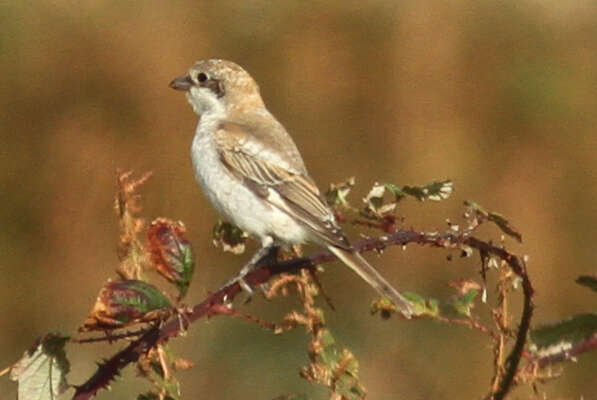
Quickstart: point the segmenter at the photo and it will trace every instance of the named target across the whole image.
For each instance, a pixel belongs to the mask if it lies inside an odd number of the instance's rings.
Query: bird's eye
[[[208,78],[206,74],[202,72],[197,75],[197,78],[198,82],[202,83],[206,81]]]

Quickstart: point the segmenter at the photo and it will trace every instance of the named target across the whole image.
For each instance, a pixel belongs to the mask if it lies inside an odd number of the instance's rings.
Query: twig
[[[399,230],[391,234],[377,238],[369,238],[358,241],[354,247],[359,252],[382,250],[389,246],[413,243],[443,248],[455,248],[465,245],[495,256],[507,262],[515,273],[521,277],[524,296],[524,307],[516,342],[507,360],[505,371],[494,399],[500,400],[508,393],[518,366],[529,328],[533,310],[532,295],[533,291],[523,260],[502,248],[471,236],[458,235],[450,233],[441,234],[416,232],[411,230]],[[182,329],[176,317],[160,327],[153,327],[141,337],[100,365],[95,373],[83,384],[77,387],[72,400],[84,400],[92,398],[99,390],[106,387],[120,372],[128,364],[137,361],[140,356],[156,346],[179,334]],[[273,262],[251,272],[245,278],[246,283],[253,286],[266,282],[273,276],[286,272],[293,272],[303,268],[312,268],[317,265],[334,261],[335,257],[325,249],[307,257],[297,258],[281,262]],[[221,306],[241,292],[241,287],[237,282],[211,294],[202,302],[193,307],[187,317],[189,324],[207,316],[221,313]]]
[[[217,315],[228,315],[234,317],[240,318],[259,325],[264,328],[268,329],[275,332],[277,327],[275,323],[263,320],[252,315],[251,314],[243,313],[228,306],[224,304],[213,304],[210,310],[210,317]]]
[[[504,356],[506,347],[506,343],[509,336],[509,324],[507,294],[510,283],[507,276],[509,272],[503,262],[500,267],[498,284],[497,285],[498,292],[497,307],[492,310],[492,315],[498,329],[498,333],[494,345],[493,354],[494,352],[494,374],[492,381],[490,392],[486,398],[491,399],[500,389],[500,382],[502,381],[504,372]]]
[[[597,334],[595,334],[590,337],[582,341],[577,343],[573,346],[566,350],[561,352],[540,357],[530,361],[535,364],[540,368],[542,368],[550,364],[566,361],[573,359],[578,355],[589,351],[597,349]]]
[[[472,318],[452,318],[441,316],[437,316],[433,319],[446,323],[451,324],[468,326],[469,328],[474,329],[495,339],[497,337],[496,333],[489,328],[482,324],[478,321]]]
[[[523,309],[516,338],[515,343],[506,360],[506,367],[499,384],[499,389],[493,396],[493,400],[501,400],[506,396],[510,389],[517,371],[527,338],[534,309],[533,297],[534,291],[526,269],[526,264],[523,258],[512,254],[501,248],[489,243],[484,242],[474,237],[470,237],[464,241],[469,246],[476,248],[480,250],[482,249],[508,263],[513,272],[522,279],[523,299]]]
[[[111,342],[122,339],[134,337],[137,337],[147,332],[150,328],[145,328],[134,331],[125,332],[114,334],[107,332],[105,336],[98,337],[82,338],[72,338],[71,341],[75,343],[80,343],[82,344],[87,343],[91,343],[105,341]]]

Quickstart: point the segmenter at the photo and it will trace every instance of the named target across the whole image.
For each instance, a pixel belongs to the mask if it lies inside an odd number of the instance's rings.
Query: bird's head
[[[199,115],[212,112],[228,113],[254,107],[263,107],[258,85],[246,71],[238,65],[230,61],[215,59],[210,59],[197,62],[187,74],[176,78],[170,83],[170,87],[177,90],[185,91],[188,100],[195,112]]]

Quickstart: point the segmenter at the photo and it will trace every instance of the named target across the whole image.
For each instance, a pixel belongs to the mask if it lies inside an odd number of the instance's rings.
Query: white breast
[[[212,134],[218,126],[217,121],[211,121],[203,115],[197,127],[191,150],[191,154],[197,180],[214,207],[227,219],[251,235],[262,241],[269,237],[278,242],[289,244],[304,243],[309,238],[309,233],[305,229],[286,214],[258,197],[235,177],[231,175],[221,161],[215,146]]]

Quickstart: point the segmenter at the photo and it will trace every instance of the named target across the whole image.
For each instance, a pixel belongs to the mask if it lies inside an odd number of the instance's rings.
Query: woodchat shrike
[[[191,155],[197,181],[215,208],[232,223],[261,241],[261,248],[235,279],[243,284],[243,278],[273,247],[310,242],[327,248],[383,296],[392,300],[405,317],[410,317],[413,311],[410,303],[393,287],[351,246],[318,188],[308,173],[297,147],[283,126],[265,107],[257,83],[243,68],[230,61],[212,59],[197,62],[188,73],[173,80],[170,84],[171,88],[183,91],[196,114],[200,116],[191,148]]]

